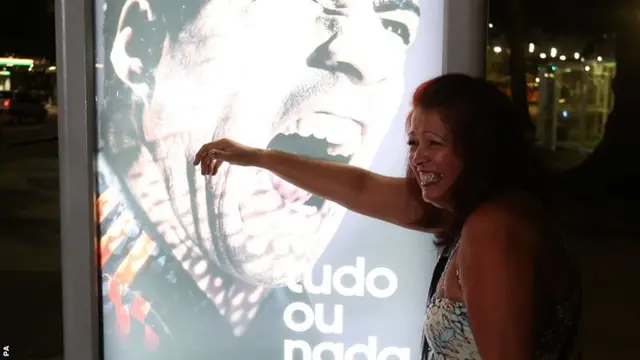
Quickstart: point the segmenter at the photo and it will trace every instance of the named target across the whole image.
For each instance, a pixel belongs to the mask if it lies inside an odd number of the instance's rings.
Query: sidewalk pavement
[[[60,358],[63,352],[62,343],[62,314],[61,277],[59,272],[27,271],[6,271],[0,271],[0,282],[2,289],[2,296],[0,296],[0,316],[2,320],[0,328],[0,342],[2,346],[10,346],[11,355],[10,359],[30,360]]]
[[[50,116],[41,124],[13,125],[0,121],[0,148],[5,148],[15,146],[25,145],[38,142],[52,140],[56,140],[58,136],[58,124],[56,116]]]
[[[52,141],[26,146],[4,148],[0,154],[0,236],[0,331],[0,345],[11,347],[11,359],[30,360],[61,359],[62,349],[62,334],[60,254],[57,142]]]

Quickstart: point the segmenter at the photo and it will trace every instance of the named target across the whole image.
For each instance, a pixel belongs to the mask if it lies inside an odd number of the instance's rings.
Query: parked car
[[[8,113],[10,122],[15,124],[26,123],[43,123],[47,116],[47,111],[43,102],[27,92],[20,91],[12,92],[2,91],[0,94],[0,109],[4,112]]]

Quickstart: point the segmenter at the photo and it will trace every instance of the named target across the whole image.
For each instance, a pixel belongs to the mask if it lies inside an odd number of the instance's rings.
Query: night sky
[[[6,52],[11,52],[17,55],[27,57],[38,57],[43,56],[53,60],[55,56],[55,29],[54,0],[0,0],[0,54]]]

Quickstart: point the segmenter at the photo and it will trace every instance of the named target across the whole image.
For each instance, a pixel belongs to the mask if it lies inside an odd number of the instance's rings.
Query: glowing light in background
[[[11,58],[0,58],[0,66],[4,65],[5,66],[20,66],[31,67],[35,64],[33,59]]]

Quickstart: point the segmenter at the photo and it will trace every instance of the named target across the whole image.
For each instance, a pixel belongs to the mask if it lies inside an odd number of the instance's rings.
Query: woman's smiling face
[[[418,107],[413,110],[409,120],[407,138],[408,138],[410,166],[419,183],[424,200],[440,208],[452,209],[451,191],[463,168],[463,164],[454,147],[454,140],[450,131],[443,120],[441,111],[434,109],[423,109]]]

